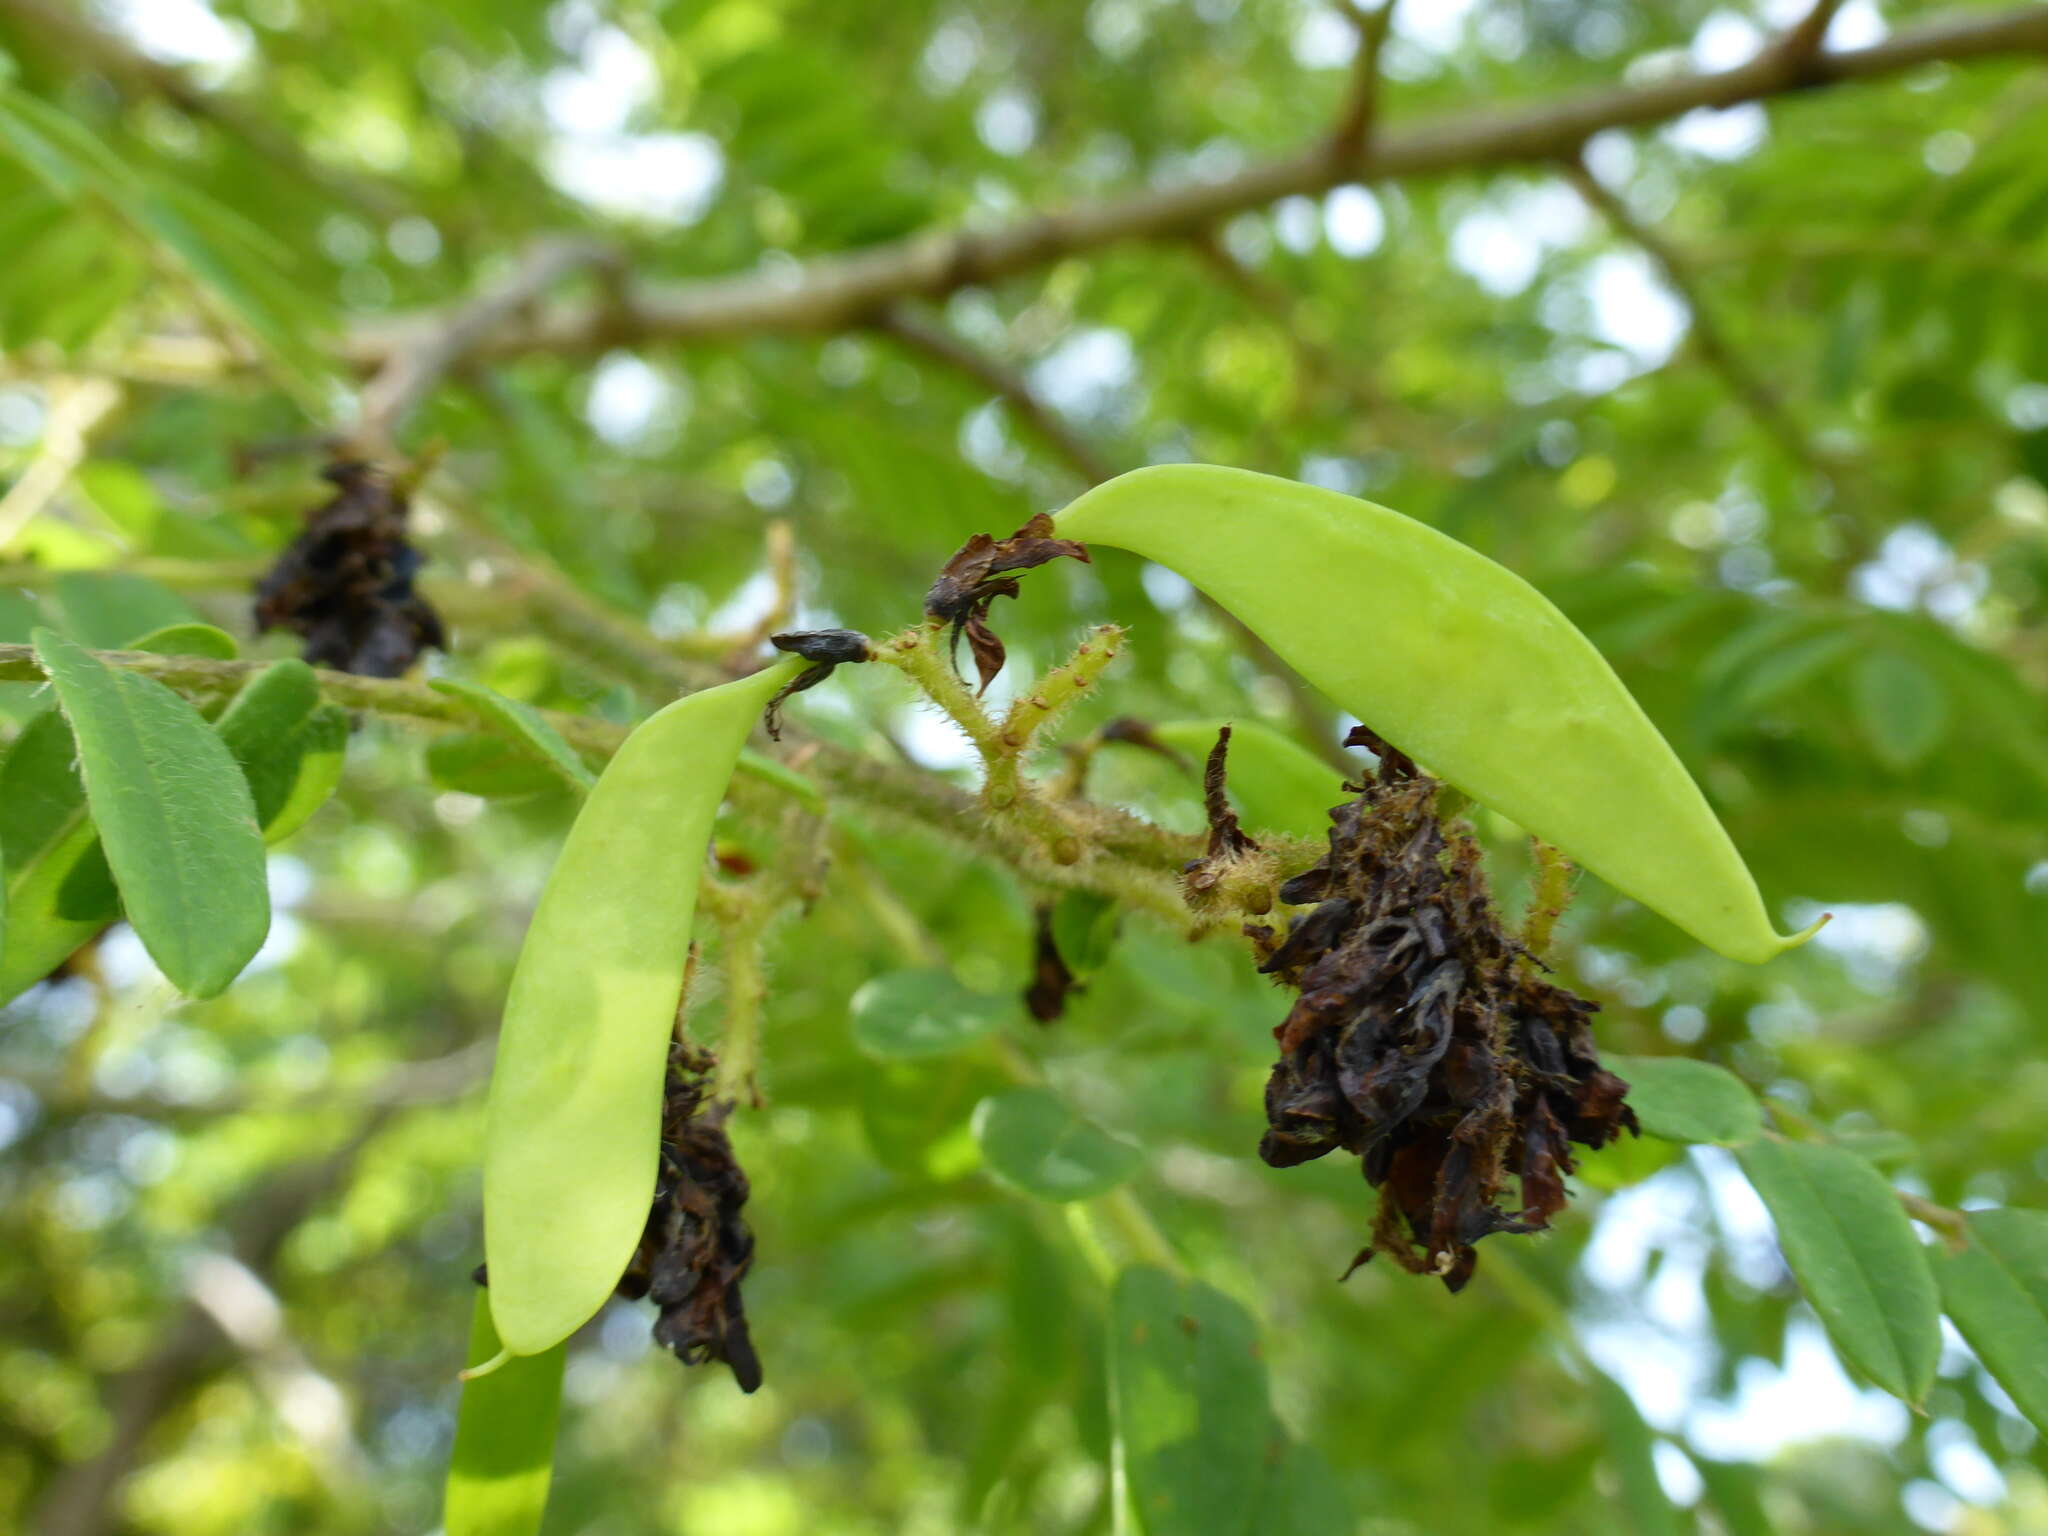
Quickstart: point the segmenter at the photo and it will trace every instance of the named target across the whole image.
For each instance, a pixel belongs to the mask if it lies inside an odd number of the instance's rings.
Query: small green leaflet
[[[1073,1113],[1055,1094],[1040,1088],[1017,1088],[985,1098],[974,1113],[973,1131],[990,1171],[1002,1181],[1030,1195],[1056,1203],[1094,1198],[1125,1182],[1144,1161],[1140,1149],[1110,1135]]]
[[[1236,1302],[1198,1281],[1178,1279],[1157,1268],[1138,1266],[1123,1270],[1114,1287],[1110,1326],[1111,1401],[1117,1444],[1132,1507],[1146,1536],[1324,1536],[1351,1528],[1354,1518],[1334,1477],[1319,1453],[1291,1442],[1273,1412],[1254,1322]]]
[[[1741,1166],[1772,1214],[1785,1259],[1843,1357],[1881,1387],[1910,1402],[1918,1402],[1932,1384],[1940,1349],[1940,1305],[1929,1261],[1890,1185],[1866,1161],[1838,1147],[1770,1139],[1757,1140],[1735,1150]]]
[[[457,679],[437,679],[430,684],[437,691],[468,702],[487,725],[521,746],[556,773],[570,788],[585,794],[596,784],[596,776],[537,709],[476,683]]]
[[[1876,649],[1859,658],[1852,673],[1852,697],[1857,719],[1873,754],[1889,767],[1900,772],[1914,768],[1939,747],[1949,728],[1949,700],[1939,680],[1915,659],[1888,649]]]
[[[0,762],[0,857],[4,857],[9,930],[0,950],[0,1003],[8,1001],[40,980],[120,914],[119,900],[96,832],[86,812],[85,793],[75,765],[76,749],[60,711],[47,707],[28,722]]]
[[[1608,1057],[1607,1066],[1630,1084],[1627,1101],[1647,1134],[1675,1142],[1733,1145],[1756,1139],[1764,1130],[1761,1108],[1748,1087],[1733,1074],[1714,1064],[1682,1057],[1617,1057]]]
[[[540,1526],[549,1490],[567,1341],[536,1355],[511,1357],[491,1372],[464,1382],[445,1497],[444,1536],[531,1536]],[[491,1320],[488,1292],[480,1289],[475,1303],[467,1364],[473,1368],[497,1357],[502,1347]]]
[[[883,1059],[928,1057],[948,1053],[989,1034],[1017,1008],[1012,998],[970,992],[946,972],[938,970],[904,970],[874,978],[857,990],[852,1001],[852,1033],[856,1042],[865,1052]]]
[[[109,668],[85,650],[46,629],[38,629],[33,642],[74,736],[87,800],[127,913],[145,947],[169,980],[193,997],[208,997],[221,992],[253,957],[267,934],[270,914],[263,847],[248,786],[222,739],[183,699],[152,679]]]
[[[317,674],[303,661],[286,658],[251,676],[216,722],[215,729],[244,772],[266,841],[275,843],[290,835],[323,804],[337,784],[342,770],[348,730],[345,712],[322,704]]]
[[[1728,1530],[1729,1536],[1775,1536],[1776,1529],[1762,1503],[1763,1472],[1759,1465],[1752,1463],[1716,1461],[1689,1450],[1689,1456],[1705,1483],[1707,1500]]]
[[[429,778],[437,788],[489,799],[511,799],[563,792],[565,782],[557,772],[535,759],[529,752],[491,731],[453,731],[434,737],[425,748],[425,764]]]
[[[1116,903],[1098,892],[1071,890],[1062,892],[1052,907],[1051,928],[1055,945],[1071,972],[1084,977],[1102,968],[1114,946],[1122,915]]]
[[[1625,1389],[1602,1373],[1595,1378],[1595,1394],[1604,1432],[1605,1453],[1618,1485],[1620,1508],[1627,1513],[1625,1528],[1635,1536],[1678,1536],[1681,1526],[1678,1514],[1665,1494],[1655,1468],[1655,1438]]]
[[[165,655],[195,656],[218,660],[234,660],[238,654],[238,645],[233,637],[215,626],[197,622],[166,625],[128,643],[125,648]]]
[[[1969,1244],[1962,1252],[1941,1256],[1936,1265],[1947,1312],[1989,1373],[2003,1386],[2026,1417],[2044,1433],[2048,1433],[2048,1213],[2015,1208],[1969,1212],[1965,1220]]]

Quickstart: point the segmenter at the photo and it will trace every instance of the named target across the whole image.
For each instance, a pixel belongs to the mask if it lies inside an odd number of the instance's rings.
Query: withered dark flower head
[[[980,690],[984,692],[1005,663],[1005,647],[986,623],[990,607],[998,596],[1016,597],[1021,589],[1012,573],[1038,567],[1063,556],[1089,563],[1090,556],[1082,543],[1055,537],[1051,515],[1039,512],[1011,536],[1001,540],[977,532],[947,562],[925,596],[925,614],[950,622],[952,650],[957,662],[958,641],[964,632],[977,666]]]
[[[322,475],[337,487],[335,495],[307,515],[304,528],[257,584],[254,617],[258,631],[281,626],[303,637],[305,661],[365,676],[396,677],[407,671],[424,649],[445,647],[444,629],[436,612],[414,591],[413,582],[422,560],[406,539],[409,502],[384,474],[366,462],[346,460],[328,465]]]
[[[865,634],[851,629],[782,632],[769,637],[770,643],[778,650],[797,655],[814,663],[781,689],[767,704],[764,723],[771,739],[780,741],[781,707],[785,700],[822,682],[840,665],[865,662],[871,658],[871,643]]]
[[[762,1370],[750,1338],[739,1284],[752,1264],[754,1239],[740,1211],[749,1197],[749,1184],[735,1157],[724,1125],[732,1105],[706,1102],[712,1055],[673,1043],[665,1088],[661,1151],[655,1195],[641,1243],[617,1288],[621,1296],[652,1299],[659,1314],[653,1330],[655,1339],[688,1365],[723,1360],[744,1392],[752,1393],[762,1384]]]
[[[1267,928],[1248,929],[1264,956],[1260,969],[1300,992],[1276,1034],[1281,1051],[1265,1092],[1269,1125],[1259,1152],[1271,1166],[1293,1166],[1342,1148],[1361,1157],[1365,1178],[1382,1197],[1372,1238],[1352,1267],[1380,1251],[1413,1272],[1440,1276],[1453,1292],[1463,1287],[1476,1267],[1475,1242],[1493,1233],[1539,1231],[1566,1205],[1565,1175],[1575,1170],[1569,1144],[1598,1148],[1636,1125],[1623,1081],[1600,1067],[1588,1020],[1596,1007],[1538,975],[1519,944],[1502,930],[1481,874],[1479,848],[1465,830],[1443,826],[1436,807],[1440,784],[1368,732],[1346,743],[1371,747],[1380,757],[1379,773],[1363,776],[1356,799],[1334,808],[1326,857],[1281,887],[1284,902],[1315,905],[1279,939]],[[1520,1209],[1505,1211],[1500,1198],[1510,1178],[1520,1181]]]

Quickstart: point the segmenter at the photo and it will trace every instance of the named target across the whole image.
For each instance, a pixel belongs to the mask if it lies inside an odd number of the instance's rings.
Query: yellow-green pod
[[[646,720],[623,743],[583,805],[541,896],[510,985],[490,1094],[485,1152],[485,1241],[492,1319],[505,1348],[517,1356],[544,1352],[595,1314],[612,1293],[642,1234],[654,1190],[666,1053],[681,988],[698,886],[715,815],[746,737],[774,693],[806,665],[794,656],[747,678],[683,698]]]
[[[1062,537],[1127,549],[1178,572],[1218,601],[1309,680],[1393,745],[1729,958],[1759,964],[1810,936],[1814,928],[1788,938],[1774,931],[1750,873],[1686,769],[1594,646],[1541,594],[1506,568],[1421,523],[1360,499],[1256,473],[1213,466],[1167,465],[1126,473],[1082,495],[1055,518]]]

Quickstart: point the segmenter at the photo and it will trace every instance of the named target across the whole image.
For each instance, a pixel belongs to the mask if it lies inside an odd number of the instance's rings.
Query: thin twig
[[[971,379],[1003,401],[1017,419],[1038,436],[1079,479],[1090,486],[1111,478],[1115,471],[1106,460],[1028,386],[1024,379],[938,324],[902,305],[885,310],[873,327],[944,366]]]
[[[1397,0],[1383,0],[1374,11],[1366,12],[1352,0],[1341,0],[1339,7],[1359,33],[1350,88],[1341,114],[1330,138],[1330,156],[1336,166],[1355,175],[1369,167],[1383,79],[1380,64],[1384,44],[1390,32]]]
[[[534,243],[503,281],[492,284],[452,310],[416,323],[409,338],[390,352],[362,392],[360,412],[354,435],[356,450],[376,457],[389,453],[397,431],[449,370],[561,279],[579,269],[608,259],[607,248],[589,239],[545,238]]]
[[[1701,287],[1685,257],[1657,231],[1638,219],[1620,196],[1600,182],[1582,162],[1576,159],[1565,164],[1564,175],[1590,207],[1606,219],[1617,232],[1641,248],[1685,306],[1690,320],[1690,343],[1700,358],[1721,377],[1727,388],[1760,428],[1796,466],[1826,477],[1833,471],[1794,421],[1786,404],[1731,342],[1703,298]]]
[[[806,262],[792,274],[781,267],[666,285],[623,286],[617,295],[545,308],[528,324],[502,326],[475,351],[482,358],[548,352],[578,355],[632,341],[696,341],[768,333],[832,332],[866,324],[894,304],[994,282],[1122,242],[1183,238],[1236,214],[1296,194],[1316,195],[1353,178],[1353,171],[1332,164],[1325,135],[1291,155],[1253,164],[1220,179],[1135,191],[983,231],[928,230],[904,239]],[[1556,161],[1604,130],[1647,127],[1694,111],[1762,100],[1793,88],[1780,61],[1767,53],[1723,72],[1680,74],[1638,85],[1608,87],[1537,104],[1449,114],[1376,139],[1371,160],[1375,183]],[[1802,81],[1816,85],[1885,78],[1937,61],[1955,63],[2048,50],[2048,3],[1998,12],[1964,10],[1909,28],[1867,48],[1817,52]],[[347,358],[359,367],[375,370],[444,312],[366,322],[345,343]]]
[[[1841,0],[1814,0],[1807,12],[1781,36],[1772,50],[1788,78],[1795,83],[1808,83],[1810,71],[1823,46],[1826,34],[1841,4]]]

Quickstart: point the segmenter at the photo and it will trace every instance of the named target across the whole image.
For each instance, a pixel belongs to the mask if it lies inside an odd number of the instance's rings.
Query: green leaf
[[[1946,1310],[1988,1372],[2003,1386],[2026,1417],[2044,1433],[2048,1433],[2048,1213],[2015,1208],[1969,1212],[1965,1222],[1970,1245],[1961,1252],[1943,1256],[1936,1263]]]
[[[76,740],[87,802],[130,921],[164,975],[190,995],[206,998],[224,989],[262,946],[270,916],[263,847],[248,786],[225,744],[187,702],[152,679],[113,670],[73,643],[45,628],[33,640]]]
[[[53,625],[81,645],[97,649],[130,647],[139,634],[155,634],[176,626],[198,623],[198,614],[175,592],[148,578],[117,571],[69,571],[58,576],[52,584],[52,603],[61,620]]]
[[[1940,745],[1950,726],[1948,699],[1938,680],[1914,659],[1882,648],[1859,659],[1852,675],[1852,693],[1857,719],[1874,755],[1897,771],[1914,768]]]
[[[1255,1327],[1243,1309],[1223,1294],[1194,1280],[1180,1280],[1158,1269],[1140,1266],[1124,1270],[1114,1288],[1111,1318],[1112,1404],[1130,1495],[1142,1529],[1150,1536],[1238,1536],[1256,1529],[1266,1468],[1285,1438],[1272,1414]]]
[[[1344,1489],[1325,1456],[1313,1447],[1291,1440],[1269,1463],[1266,1479],[1251,1529],[1255,1536],[1327,1536],[1352,1530],[1355,1522]]]
[[[1122,913],[1114,900],[1092,891],[1071,890],[1062,892],[1054,904],[1051,921],[1054,942],[1063,960],[1077,976],[1086,976],[1100,969],[1107,961],[1114,946]]]
[[[296,658],[277,661],[249,679],[214,725],[243,771],[267,842],[278,843],[298,829],[332,794],[343,771],[348,733],[347,713],[334,706],[322,705],[318,678],[311,667]]]
[[[1595,1394],[1604,1433],[1607,1458],[1619,1489],[1619,1504],[1626,1513],[1625,1529],[1637,1536],[1677,1536],[1682,1528],[1680,1515],[1665,1494],[1655,1468],[1653,1435],[1627,1392],[1607,1375],[1597,1374],[1595,1381]]]
[[[573,789],[586,794],[598,778],[537,709],[470,681],[440,678],[429,685],[437,691],[461,698],[472,705],[485,722],[511,741],[525,748]]]
[[[489,799],[515,798],[562,791],[563,782],[556,770],[536,760],[531,753],[491,732],[451,732],[430,740],[425,753],[427,772],[436,787]]]
[[[1743,1168],[1773,1216],[1786,1260],[1842,1356],[1879,1386],[1910,1402],[1918,1402],[1932,1384],[1940,1347],[1939,1300],[1929,1261],[1890,1185],[1866,1161],[1838,1147],[1764,1139],[1735,1149]]]
[[[537,1355],[511,1357],[489,1373],[467,1380],[463,1386],[445,1498],[443,1525],[445,1536],[528,1536],[540,1528],[549,1490],[567,1344],[566,1340]],[[498,1356],[502,1348],[491,1319],[488,1292],[480,1289],[475,1302],[467,1365],[480,1366]]]
[[[1144,1161],[1141,1149],[1110,1135],[1075,1114],[1053,1093],[1040,1088],[1018,1088],[983,1099],[974,1115],[973,1130],[991,1173],[1024,1193],[1055,1202],[1091,1199],[1130,1179]]]
[[[347,713],[336,706],[322,706],[274,750],[244,766],[266,843],[277,844],[292,835],[326,803],[338,786],[344,770],[350,729]]]
[[[1607,1066],[1629,1083],[1628,1101],[1646,1133],[1671,1141],[1730,1145],[1753,1140],[1765,1130],[1761,1110],[1755,1096],[1741,1080],[1717,1065],[1688,1058],[1617,1056],[1608,1059]]]
[[[904,970],[874,978],[861,987],[852,1000],[852,1034],[857,1044],[867,1053],[883,1059],[928,1057],[952,1052],[992,1032],[1016,1008],[1012,998],[970,992],[947,972],[938,970]]]
[[[1763,1505],[1761,1494],[1762,1472],[1752,1463],[1718,1461],[1692,1453],[1690,1457],[1704,1482],[1707,1500],[1728,1530],[1730,1536],[1775,1536],[1776,1528]]]
[[[10,1000],[43,978],[120,915],[119,898],[86,807],[85,790],[76,767],[76,750],[71,732],[59,710],[47,707],[27,724],[0,762],[0,861],[4,861],[9,925],[5,944],[0,946],[0,1003]]]
[[[238,644],[231,635],[212,625],[195,622],[186,622],[164,626],[126,644],[125,649],[164,655],[193,656],[219,660],[234,660],[238,654]]]
[[[215,722],[215,729],[239,763],[246,765],[298,729],[320,704],[320,689],[316,674],[308,664],[296,658],[277,661],[248,679]]]
[[[797,771],[766,755],[747,749],[739,754],[738,770],[790,795],[814,813],[822,815],[826,809],[826,800],[816,784]]]

